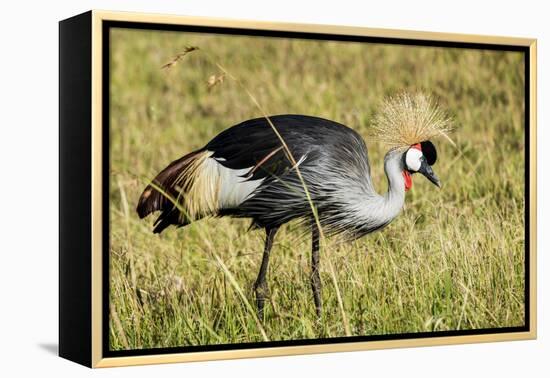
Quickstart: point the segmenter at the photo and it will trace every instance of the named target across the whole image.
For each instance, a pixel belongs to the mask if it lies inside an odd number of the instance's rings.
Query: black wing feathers
[[[220,133],[206,145],[205,149],[214,153],[213,157],[222,165],[231,169],[243,169],[250,168],[250,180],[255,180],[267,177],[278,177],[293,167],[291,161],[282,147],[281,141],[265,117],[261,117],[243,122]],[[354,133],[351,129],[335,122],[320,118],[300,115],[278,115],[269,117],[271,121],[287,145],[296,161],[305,155],[320,149],[336,135],[335,128],[344,133],[348,131]]]

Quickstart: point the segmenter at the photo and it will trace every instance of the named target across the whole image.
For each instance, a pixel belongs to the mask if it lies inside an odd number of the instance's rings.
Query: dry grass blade
[[[199,48],[195,46],[188,46],[180,53],[179,53],[173,57],[173,59],[162,66],[161,69],[167,69],[172,67],[177,64],[177,62],[183,58],[183,57],[189,53],[194,51],[199,50]]]
[[[327,258],[328,263],[331,276],[337,297],[338,308],[339,307],[346,336],[352,336],[350,325],[344,308],[341,292],[340,288],[338,284],[338,281],[334,267],[330,258]]]
[[[130,349],[130,345],[127,338],[125,333],[124,328],[116,310],[112,303],[109,303],[110,315],[115,328],[122,343],[126,349]]]
[[[420,92],[413,94],[403,92],[394,97],[387,98],[383,103],[380,111],[375,117],[372,126],[372,133],[373,137],[392,148],[404,148],[442,135],[454,145],[453,142],[447,134],[453,130],[451,119],[439,108],[437,104],[430,96]]]
[[[214,74],[209,77],[207,81],[208,90],[212,90],[212,88],[219,84],[221,84],[223,83],[225,78],[225,74],[223,73],[219,74]]]
[[[264,341],[269,341],[269,339],[262,324],[250,302],[247,299],[243,291],[237,281],[229,270],[225,264],[217,254],[213,253],[214,257],[224,272],[233,287],[245,305],[250,314],[255,321]]]

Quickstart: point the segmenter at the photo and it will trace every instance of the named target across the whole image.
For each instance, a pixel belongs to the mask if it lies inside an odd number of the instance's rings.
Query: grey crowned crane
[[[207,216],[226,216],[252,219],[252,227],[265,229],[266,237],[260,270],[254,286],[258,315],[262,320],[264,305],[268,291],[266,276],[270,254],[277,231],[284,224],[297,218],[312,230],[311,284],[317,317],[321,315],[321,282],[319,272],[319,223],[325,235],[343,234],[346,238],[355,239],[385,227],[399,214],[404,204],[406,191],[412,187],[412,175],[418,172],[440,188],[440,182],[431,166],[436,162],[437,154],[431,139],[448,131],[449,122],[427,96],[402,94],[385,102],[381,112],[375,117],[372,128],[377,134],[377,140],[390,146],[384,160],[384,168],[389,187],[385,194],[378,194],[373,185],[366,143],[357,132],[339,123],[321,118],[303,115],[279,115],[260,118],[248,120],[223,131],[202,148],[175,160],[159,173],[145,189],[136,208],[141,219],[156,211],[161,211],[154,224],[154,233],[160,233],[171,225],[181,227]],[[318,224],[313,215],[312,203],[316,209]],[[304,184],[310,197],[308,201]]]

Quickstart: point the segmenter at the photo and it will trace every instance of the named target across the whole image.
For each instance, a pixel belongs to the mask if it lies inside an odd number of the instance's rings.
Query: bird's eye
[[[408,170],[416,172],[420,169],[421,165],[421,157],[423,156],[422,151],[416,148],[410,148],[406,153],[405,160],[406,166]]]

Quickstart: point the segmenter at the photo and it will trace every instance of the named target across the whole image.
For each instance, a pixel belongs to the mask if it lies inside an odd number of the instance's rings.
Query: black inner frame
[[[103,44],[102,49],[102,108],[103,140],[102,163],[103,185],[102,190],[103,230],[102,253],[103,260],[102,275],[102,315],[103,319],[102,340],[102,357],[114,357],[227,350],[235,350],[291,346],[300,346],[320,344],[335,344],[355,342],[442,337],[449,336],[495,334],[517,332],[528,332],[530,328],[530,223],[530,116],[530,55],[528,46],[454,42],[378,37],[316,33],[295,32],[183,25],[175,25],[119,21],[102,21]],[[525,206],[524,210],[525,236],[525,263],[524,326],[465,330],[425,332],[379,335],[259,342],[157,348],[122,350],[110,350],[109,333],[110,252],[109,186],[110,154],[109,140],[110,128],[110,28],[139,29],[161,31],[175,31],[286,38],[358,42],[418,46],[423,46],[523,52],[525,69],[525,110],[524,114],[525,134]]]

